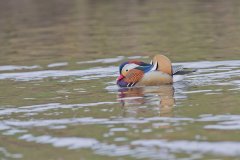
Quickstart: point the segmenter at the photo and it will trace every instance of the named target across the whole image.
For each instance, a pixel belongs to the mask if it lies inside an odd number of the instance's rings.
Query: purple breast
[[[119,80],[118,82],[117,80],[117,85],[121,87],[127,87],[128,83],[123,80]]]

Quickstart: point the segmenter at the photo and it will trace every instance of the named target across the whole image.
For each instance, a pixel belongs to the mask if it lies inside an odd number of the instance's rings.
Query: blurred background
[[[147,55],[151,56],[158,53],[164,53],[175,61],[219,60],[228,59],[239,59],[240,53],[240,2],[236,0],[224,1],[226,0],[213,0],[209,1],[195,0],[172,1],[146,0],[73,0],[69,1],[61,0],[45,0],[41,1],[33,0],[0,0],[0,48],[1,64],[46,64],[50,61],[65,61],[72,62],[107,57],[141,55]]]

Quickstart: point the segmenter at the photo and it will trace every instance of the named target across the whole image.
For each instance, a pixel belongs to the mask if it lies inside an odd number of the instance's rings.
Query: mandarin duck
[[[152,86],[166,84],[172,84],[173,82],[173,75],[180,73],[183,69],[183,67],[178,65],[179,66],[172,66],[171,61],[166,56],[162,55],[156,55],[152,60],[150,63],[147,63],[136,60],[132,60],[122,63],[119,67],[120,76],[117,79],[117,85],[121,87],[145,86]]]

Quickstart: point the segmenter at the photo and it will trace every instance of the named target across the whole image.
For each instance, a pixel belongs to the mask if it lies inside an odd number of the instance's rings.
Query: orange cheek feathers
[[[143,78],[144,72],[143,71],[136,69],[131,70],[129,73],[128,73],[124,79],[124,81],[126,81],[128,83],[137,83],[140,79],[141,81],[142,76]]]

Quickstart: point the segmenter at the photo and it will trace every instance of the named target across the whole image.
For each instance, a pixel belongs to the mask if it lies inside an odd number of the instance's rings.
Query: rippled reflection
[[[160,116],[163,115],[161,116],[171,115],[172,108],[173,108],[175,103],[174,96],[174,89],[172,85],[161,85],[163,86],[147,87],[126,88],[119,89],[118,96],[118,101],[122,104],[124,112],[129,112],[129,113],[137,115],[138,112],[141,112],[144,106],[145,105],[149,106],[150,104],[155,109],[151,108],[153,112],[157,111],[158,110]],[[135,112],[133,112],[134,105],[138,107],[135,107]],[[147,110],[150,108],[146,107],[144,108]]]

